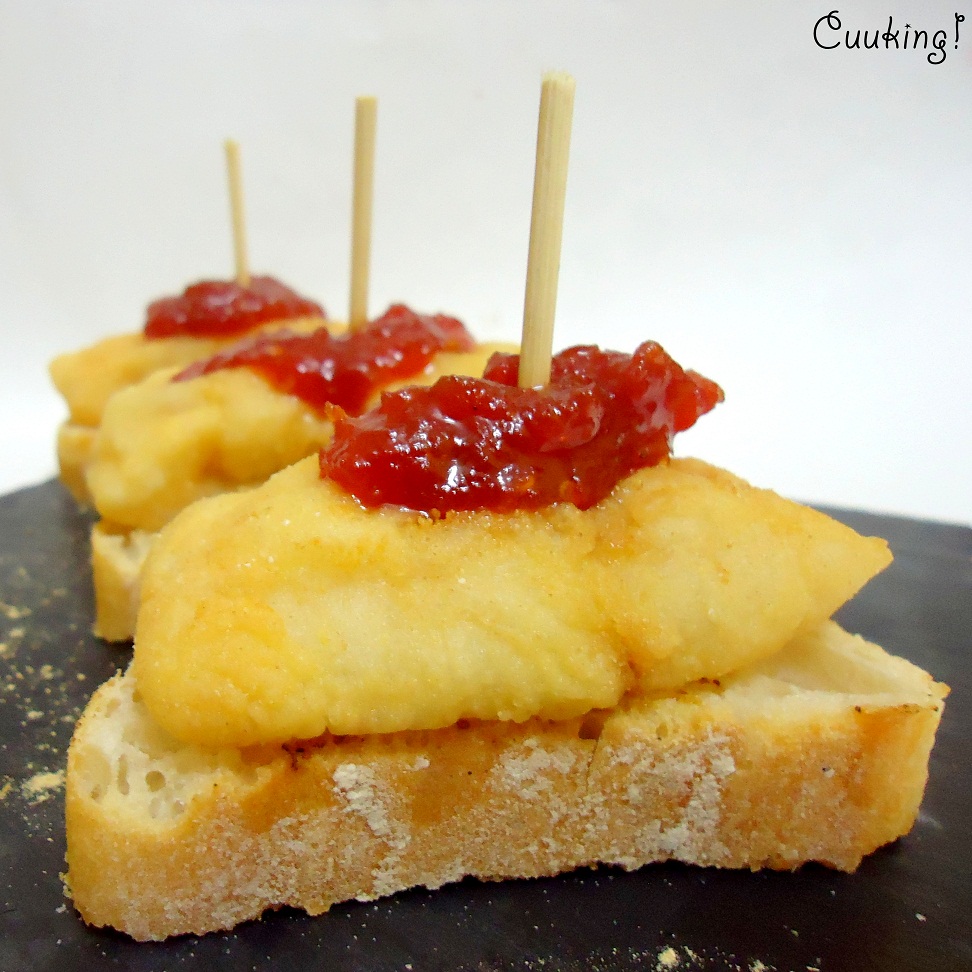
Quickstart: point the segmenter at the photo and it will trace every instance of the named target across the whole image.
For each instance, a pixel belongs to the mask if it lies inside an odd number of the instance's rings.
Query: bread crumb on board
[[[8,604],[5,602],[0,602],[0,612],[9,620],[16,621],[29,616],[32,612],[29,607],[19,607],[15,605]]]
[[[65,770],[38,772],[21,784],[21,794],[33,805],[44,802],[52,797],[57,792],[63,788],[65,783]]]
[[[679,963],[679,956],[675,949],[668,945],[657,957],[656,969],[660,970],[676,968]]]

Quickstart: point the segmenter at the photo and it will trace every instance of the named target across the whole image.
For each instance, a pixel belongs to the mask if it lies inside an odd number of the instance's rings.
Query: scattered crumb
[[[0,602],[0,612],[9,620],[19,620],[29,616],[31,613],[31,608],[19,608],[15,606]]]
[[[0,787],[0,802],[4,801],[13,788],[13,779],[7,778]]]
[[[924,922],[927,920],[925,915],[920,913],[916,913],[915,915],[916,919],[920,922]]]
[[[679,956],[675,949],[668,945],[657,957],[656,970],[676,968],[679,962]]]
[[[750,963],[749,968],[750,972],[767,972],[767,967],[760,959],[755,959]]]
[[[37,773],[21,785],[21,794],[33,804],[44,802],[65,785],[65,773],[63,769],[55,772],[41,772]]]

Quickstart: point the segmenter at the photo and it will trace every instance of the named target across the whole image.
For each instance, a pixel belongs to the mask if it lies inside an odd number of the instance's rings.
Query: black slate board
[[[63,792],[52,775],[63,769],[73,721],[96,685],[127,663],[129,651],[104,645],[89,634],[92,608],[87,562],[87,520],[57,483],[50,482],[0,499],[0,970],[174,970],[196,966],[207,969],[436,970],[616,970],[763,969],[833,972],[841,970],[972,970],[972,846],[968,808],[972,801],[972,662],[972,529],[840,510],[834,514],[864,532],[886,536],[896,553],[895,564],[841,613],[844,624],[921,665],[953,687],[931,763],[931,778],[920,819],[910,836],[870,857],[853,876],[809,866],[794,874],[721,872],[667,864],[628,874],[615,869],[585,870],[553,879],[487,884],[469,881],[433,892],[412,891],[373,904],[349,903],[315,919],[285,909],[226,934],[139,945],[116,933],[87,929],[63,896]]]

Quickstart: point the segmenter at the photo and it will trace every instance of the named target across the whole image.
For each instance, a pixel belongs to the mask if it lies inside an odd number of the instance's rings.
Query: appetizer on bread
[[[49,365],[52,381],[67,403],[69,415],[58,431],[57,450],[61,479],[79,502],[89,503],[91,499],[86,482],[86,472],[98,428],[108,401],[116,392],[135,384],[162,368],[183,367],[198,359],[211,356],[248,333],[273,331],[285,326],[292,331],[304,332],[322,327],[327,317],[323,309],[270,276],[255,276],[245,286],[235,281],[201,281],[187,287],[180,295],[163,298],[149,305],[143,331],[112,336],[81,350],[60,355]]]
[[[139,571],[154,534],[182,508],[199,498],[259,484],[273,473],[314,452],[330,440],[333,416],[344,413],[356,414],[375,400],[382,389],[400,386],[403,382],[424,383],[448,373],[479,374],[497,344],[477,345],[460,321],[443,315],[419,315],[399,304],[363,328],[334,336],[327,327],[302,334],[285,331],[252,336],[184,369],[163,369],[111,397],[94,440],[86,475],[87,490],[102,520],[92,532],[92,558],[96,599],[96,632],[109,640],[126,640],[133,636]]]
[[[454,377],[384,395],[378,409],[337,421],[332,444],[253,490],[205,499],[185,509],[162,531],[145,567],[133,662],[128,672],[99,691],[80,722],[68,757],[68,886],[83,917],[145,939],[225,928],[284,903],[316,913],[345,898],[374,898],[417,884],[433,887],[469,875],[490,878],[540,875],[601,861],[631,867],[669,858],[717,866],[793,868],[809,859],[852,870],[866,853],[908,831],[918,810],[945,689],[920,670],[840,630],[828,616],[889,561],[887,545],[703,463],[668,458],[672,436],[722,398],[713,383],[680,368],[655,344],[628,355],[575,348],[556,357],[547,389],[515,388],[516,357],[497,355],[482,379]]]
[[[891,560],[886,544],[696,460],[671,459],[672,439],[723,399],[717,384],[678,365],[652,341],[630,355],[581,347],[550,358],[560,231],[550,213],[562,213],[573,80],[551,74],[542,97],[522,357],[497,353],[481,378],[446,376],[427,386],[387,391],[371,411],[336,417],[330,443],[251,490],[200,499],[165,525],[145,562],[132,665],[94,695],[71,740],[66,785],[68,888],[83,919],[144,939],[225,929],[283,904],[319,913],[348,898],[368,900],[417,885],[433,887],[471,875],[486,879],[536,876],[603,862],[632,868],[667,859],[727,867],[794,868],[809,860],[852,871],[864,855],[908,831],[917,815],[946,688],[912,665],[839,629],[829,615]]]

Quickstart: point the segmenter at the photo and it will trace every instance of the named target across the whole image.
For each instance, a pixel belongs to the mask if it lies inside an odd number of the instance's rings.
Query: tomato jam
[[[460,352],[472,350],[476,343],[460,320],[442,315],[419,315],[403,305],[394,305],[362,330],[334,336],[324,327],[304,336],[282,331],[254,336],[210,358],[194,363],[177,375],[174,380],[188,380],[226,368],[246,367],[256,371],[281,392],[294,395],[324,415],[332,405],[351,415],[357,415],[379,389],[397,380],[409,379],[421,373],[439,351]]]
[[[320,453],[321,475],[332,479],[367,507],[390,504],[435,515],[458,510],[487,510],[497,512],[541,508],[563,500],[585,510],[607,496],[620,480],[641,467],[658,464],[670,456],[673,434],[686,429],[724,398],[720,386],[696,373],[683,370],[657,343],[645,342],[632,355],[585,346],[570,348],[553,357],[550,384],[538,389],[517,387],[518,355],[494,354],[482,379],[455,376],[443,377],[430,387],[411,387],[382,395],[380,406],[356,418],[337,421],[333,443]]]
[[[201,337],[218,337],[242,334],[268,322],[303,317],[326,317],[324,310],[316,303],[304,298],[276,279],[268,276],[253,276],[249,285],[244,287],[234,281],[202,281],[188,286],[181,295],[160,299],[149,305],[144,333],[146,337],[153,339],[178,336]]]

